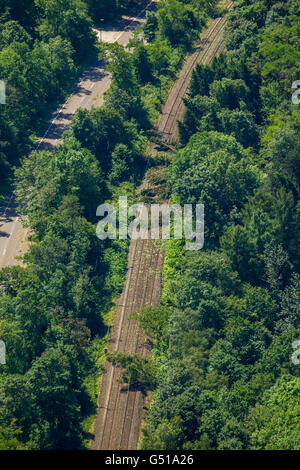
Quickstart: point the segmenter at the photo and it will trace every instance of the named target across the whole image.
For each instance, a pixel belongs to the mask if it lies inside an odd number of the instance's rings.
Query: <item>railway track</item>
[[[142,409],[143,401],[143,397],[141,393],[129,393],[127,396],[125,410],[120,446],[121,449],[135,449],[136,447],[135,437],[139,431],[140,423],[142,421],[136,418],[142,418],[141,414],[134,419],[135,410],[138,414]],[[145,283],[144,295],[141,304],[144,307],[149,307],[152,305],[158,306],[160,299],[160,274],[162,270],[164,258],[164,250],[155,246],[154,243],[151,243],[152,253],[151,253],[149,266],[150,270],[156,267],[156,271],[147,275],[147,279]],[[132,354],[138,354],[145,357],[150,356],[150,350],[147,346],[143,332],[136,322],[135,333],[135,337],[136,339],[130,352]]]
[[[161,276],[164,260],[164,244],[150,240],[131,240],[129,251],[127,269],[127,276],[123,292],[117,301],[114,322],[108,345],[109,352],[117,351],[133,355],[149,357],[151,353],[145,337],[137,321],[129,318],[132,312],[139,312],[142,308],[159,305],[161,289]],[[91,448],[101,450],[132,450],[136,449],[143,417],[144,391],[135,384],[124,386],[121,382],[121,371],[117,368],[108,363],[102,377],[98,403],[98,411],[94,426],[94,438],[91,443]],[[211,24],[195,52],[189,59],[183,69],[181,76],[174,85],[166,102],[160,119],[157,126],[158,133],[162,135],[165,143],[172,143],[177,137],[177,120],[183,117],[184,105],[182,100],[188,88],[193,67],[199,62],[207,64],[223,49],[222,33],[227,19],[222,17],[217,19]],[[229,2],[225,8],[230,8],[233,2]]]
[[[164,247],[156,244],[151,240],[132,240],[128,260],[128,274],[123,293],[118,300],[118,311],[115,319],[115,323],[119,322],[119,330],[110,339],[109,348],[110,352],[117,351],[130,354],[137,354],[143,356],[149,356],[150,352],[145,338],[141,329],[136,321],[128,319],[130,313],[139,311],[143,307],[159,305],[160,297],[161,275],[164,257]],[[99,427],[99,433],[95,432],[96,438],[92,444],[92,448],[103,449],[135,449],[143,410],[143,392],[135,387],[122,386],[118,381],[121,376],[120,370],[108,364],[107,370],[103,377],[101,390],[108,388],[109,392],[107,396],[110,400],[102,405],[100,396],[99,409],[103,411],[98,415],[99,419],[95,426]],[[116,432],[115,423],[120,423]]]
[[[184,67],[180,77],[175,84],[163,108],[161,116],[159,120],[157,128],[158,134],[162,136],[162,141],[168,144],[172,144],[177,141],[178,135],[177,124],[177,120],[182,120],[184,112],[184,106],[183,99],[188,89],[192,71],[197,63],[208,65],[214,57],[218,55],[224,47],[223,38],[223,32],[226,21],[226,17],[220,17],[213,22],[208,29],[197,47],[195,52],[192,54]],[[227,10],[234,4],[231,0],[226,6]]]

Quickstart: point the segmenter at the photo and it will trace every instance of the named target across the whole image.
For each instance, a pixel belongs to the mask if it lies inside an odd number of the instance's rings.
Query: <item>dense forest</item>
[[[14,178],[23,223],[30,228],[31,245],[22,265],[0,270],[0,339],[5,341],[7,353],[6,365],[0,365],[0,449],[86,449],[97,396],[111,308],[124,283],[128,241],[98,240],[95,234],[97,204],[126,195],[134,202],[135,188],[143,176],[147,160],[146,151],[152,129],[173,79],[209,18],[218,16],[217,1],[195,0],[162,0],[156,12],[148,13],[143,29],[132,38],[129,50],[117,44],[98,48],[92,26],[101,20],[112,21],[133,1],[59,0],[0,0],[0,77],[7,85],[7,104],[0,107],[0,195],[5,194],[7,180]],[[170,201],[181,203],[202,203],[205,207],[205,246],[200,252],[185,252],[185,241],[167,241],[162,301],[160,307],[146,310],[137,318],[154,343],[153,358],[145,362],[134,358],[123,360],[151,388],[151,400],[139,448],[152,450],[175,449],[197,450],[218,449],[300,449],[299,405],[299,365],[292,362],[292,342],[300,339],[299,287],[299,180],[300,124],[299,105],[292,103],[292,83],[300,77],[299,25],[300,9],[298,0],[237,0],[228,15],[225,51],[208,66],[196,65],[188,93],[184,121],[179,124],[180,141],[177,152],[156,158],[168,165],[167,191]],[[30,152],[34,137],[58,102],[64,99],[83,66],[97,53],[106,59],[113,80],[102,107],[78,111],[62,142],[53,152]]]
[[[107,12],[107,19],[116,18],[129,2],[37,0],[23,0],[23,9],[19,1],[1,0],[0,5],[0,76],[7,84],[7,104],[0,108],[1,166],[1,184],[11,173],[12,166],[16,166],[14,186],[19,202],[19,212],[24,225],[30,228],[30,247],[21,266],[9,267],[0,270],[0,337],[6,344],[6,365],[0,365],[0,449],[81,449],[87,446],[94,414],[110,312],[114,299],[122,289],[126,268],[128,241],[98,240],[95,233],[97,205],[105,201],[112,201],[125,194],[134,201],[134,187],[141,178],[146,164],[145,155],[150,132],[172,80],[210,15],[217,15],[216,2],[165,0],[160,3],[157,12],[149,13],[142,32],[135,35],[128,50],[117,44],[100,48],[99,55],[108,59],[108,68],[112,74],[112,83],[102,107],[78,111],[61,144],[53,151],[30,152],[33,136],[58,101],[64,99],[71,84],[87,61],[98,50],[92,28],[102,18],[102,11]]]
[[[167,242],[163,297],[160,308],[144,311],[140,322],[155,343],[154,356],[149,382],[152,389],[152,399],[140,449],[230,449],[234,450],[249,449],[300,449],[299,393],[300,389],[299,366],[292,362],[292,342],[300,339],[299,210],[300,143],[299,139],[300,121],[299,106],[292,103],[292,83],[300,77],[300,7],[298,1],[238,0],[229,13],[225,36],[226,50],[208,66],[198,65],[194,71],[187,98],[184,122],[179,124],[181,147],[171,160],[168,175],[168,183],[172,201],[179,203],[203,203],[205,207],[205,246],[201,252],[186,252],[182,242],[177,240]]]

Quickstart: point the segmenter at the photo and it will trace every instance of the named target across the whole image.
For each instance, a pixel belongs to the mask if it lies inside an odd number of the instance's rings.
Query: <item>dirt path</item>
[[[164,243],[151,240],[131,240],[128,259],[128,270],[124,290],[116,304],[116,312],[108,346],[109,352],[119,351],[130,354],[136,354],[146,357],[151,354],[151,350],[143,333],[139,327],[137,322],[128,318],[132,312],[139,312],[141,308],[151,306],[158,306],[160,301],[162,272],[164,260]],[[94,440],[90,443],[93,450],[136,450],[144,411],[143,407],[145,395],[143,390],[118,383],[121,375],[120,370],[107,363],[106,370],[103,375],[99,394],[97,415],[94,425]],[[174,85],[165,104],[156,129],[166,143],[171,143],[177,139],[177,120],[183,119],[184,107],[182,100],[188,88],[192,70],[197,62],[207,64],[223,49],[223,30],[226,22],[225,18],[218,18],[209,27],[198,46],[185,65],[179,78]],[[233,2],[228,2],[227,8],[230,8]]]

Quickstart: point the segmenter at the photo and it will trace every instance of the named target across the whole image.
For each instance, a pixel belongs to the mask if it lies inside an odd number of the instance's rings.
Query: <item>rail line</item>
[[[104,407],[104,415],[100,430],[100,438],[99,442],[100,448],[105,448],[105,438],[108,434],[108,442],[110,438],[113,418],[115,413],[116,405],[113,410],[113,416],[109,417],[111,419],[111,426],[106,424],[109,423],[108,417],[109,413],[108,405],[110,401],[113,397],[114,390],[112,390],[113,380],[118,380],[121,374],[118,369],[109,366],[109,370],[110,378],[108,386],[108,390],[106,403]],[[132,301],[128,296],[132,293],[129,290],[132,277],[134,272],[133,268],[130,269],[128,277],[126,281],[124,294],[122,293],[119,299],[119,303],[122,300],[123,305],[121,307],[120,318],[116,318],[119,322],[119,327],[115,348],[111,348],[112,351],[116,351],[121,348],[119,348],[122,328],[124,323],[124,319],[126,308],[131,305]],[[137,250],[138,245],[136,242],[132,244],[133,248],[132,261],[129,253],[129,260],[128,264],[132,263],[133,266],[135,256],[139,253],[138,260],[139,258],[139,263],[137,269],[137,273],[140,269],[141,255],[142,251],[143,243],[142,244],[140,254]],[[102,381],[100,392],[101,397],[101,391],[104,387],[104,381]],[[115,389],[116,395],[119,391]],[[107,429],[104,436],[104,429]],[[128,302],[126,306],[126,304],[128,298]],[[117,402],[114,399],[113,402]]]
[[[129,420],[125,418],[128,416],[128,404],[131,403],[135,399],[136,391],[130,391],[131,384],[129,382],[128,389],[128,393],[126,394],[126,398],[123,402],[123,409],[120,415],[123,419],[122,430],[120,434],[116,437],[115,441],[117,445],[113,448],[120,449],[128,448],[126,447],[122,447],[122,439],[124,434],[127,430],[128,426],[131,422],[132,416],[129,416]],[[130,342],[128,349],[128,353],[132,355],[136,354],[137,350],[137,342],[139,335],[139,331],[138,324],[134,324],[136,325],[132,325],[133,341],[135,337],[137,341]],[[142,276],[142,284],[144,280],[142,296],[141,294],[139,305],[139,308],[142,308],[145,304],[145,299],[147,291],[149,287],[149,277],[146,277],[146,279],[143,279],[144,276]],[[153,252],[153,246],[151,243],[150,250],[150,256]],[[142,273],[145,274],[147,264],[146,262]],[[129,442],[129,435],[128,440]]]
[[[223,46],[222,34],[219,41],[214,41],[222,32],[226,23],[226,17],[220,17],[213,22],[200,42],[198,49],[200,49],[193,54],[187,63],[185,73],[180,77],[174,87],[178,87],[175,99],[169,95],[169,97],[163,109],[161,118],[158,123],[158,133],[163,136],[163,140],[167,143],[172,144],[172,137],[176,137],[177,131],[176,121],[183,116],[178,116],[178,112],[179,108],[184,109],[184,104],[182,100],[189,86],[189,80],[187,80],[191,75],[191,73],[196,63],[200,62],[204,64],[209,64],[213,57],[215,57],[220,51]],[[230,1],[225,8],[229,9],[234,2]],[[209,47],[205,47],[208,41],[210,41]]]
[[[169,134],[167,129],[168,127],[169,119],[176,116],[176,110],[173,112],[176,107],[177,103],[183,96],[185,92],[183,94],[182,91],[186,87],[186,81],[190,74],[196,62],[198,62],[199,58],[203,51],[201,48],[201,50],[193,54],[186,66],[188,69],[184,76],[180,77],[176,85],[177,86],[179,85],[177,93],[175,98],[170,104],[168,99],[162,113],[163,116],[166,116],[166,120],[162,119],[159,123],[159,129],[161,133]],[[207,40],[211,39],[213,41],[220,32],[222,28],[222,18],[218,18],[215,23],[212,24],[213,27],[209,33],[203,40]],[[207,54],[209,49],[205,50],[205,55]],[[167,108],[171,106],[170,110]],[[161,127],[161,122],[163,124]]]
[[[120,449],[134,449],[134,446],[132,446],[133,440],[132,438],[135,433],[133,431],[133,425],[139,421],[134,419],[134,411],[140,409],[138,402],[142,397],[137,393],[128,393],[127,397],[125,413],[125,418],[129,416],[129,419],[125,419],[123,425],[121,436]],[[154,299],[157,273],[154,272],[154,280],[152,281],[151,275],[148,276],[147,282],[147,286],[144,293],[143,304],[144,307],[149,307],[156,304]],[[136,326],[136,340],[134,345],[133,354],[137,353],[138,348],[141,348],[140,354],[144,357],[150,353],[146,350],[144,334],[138,324]],[[163,250],[156,249],[154,243],[152,243],[155,261],[154,260],[154,265],[158,267],[161,266],[160,260]],[[150,282],[150,290],[148,285]]]
[[[139,259],[139,266],[136,272],[136,282],[132,285],[136,286],[136,289],[132,289],[132,300],[128,307],[128,314],[138,310],[143,306],[143,300],[148,284],[147,279],[145,280],[146,269],[147,265],[147,259],[141,270],[141,264],[143,260],[142,254]],[[119,393],[115,403],[114,414],[119,415],[120,422],[124,424],[126,413],[128,398],[132,393],[130,391],[130,384],[129,384],[127,393]],[[134,339],[135,331],[136,329],[133,321],[127,318],[126,325],[125,324],[126,331],[125,340],[123,345],[124,347],[122,351],[131,355],[135,353],[132,347],[132,339]],[[117,450],[121,448],[119,441],[122,435],[122,433],[110,436],[111,447]],[[144,253],[147,257],[146,240],[140,240],[140,244],[138,240],[136,245],[141,245],[141,253]],[[136,294],[140,291],[142,294],[139,299]]]
[[[182,97],[179,104],[171,126],[170,131],[168,134],[169,138],[167,143],[172,144],[173,142],[178,140],[178,130],[177,121],[181,121],[184,116],[185,105]],[[224,42],[221,38],[220,40],[215,42],[214,47],[211,48],[209,52],[204,59],[202,57],[201,61],[204,65],[208,65],[214,57],[218,56],[225,47]],[[187,92],[185,91],[184,95]]]
[[[118,382],[116,387],[113,386],[120,377],[120,372],[114,367],[108,395],[114,406],[113,411],[106,408],[101,428],[105,429],[97,443],[97,448],[125,449],[130,448],[134,449],[136,444],[136,430],[134,430],[133,415],[134,410],[138,401],[142,399],[141,392],[135,388],[129,389],[127,393],[120,393],[120,388]],[[144,306],[149,306],[154,303],[159,305],[160,274],[163,262],[163,253],[161,249],[156,248],[153,242],[149,240],[137,240],[134,247],[135,257],[139,260],[133,272],[128,275],[127,284],[127,289],[130,284],[135,287],[127,290],[127,302],[126,300],[126,294],[122,302],[126,301],[126,309],[128,316],[131,312],[140,310]],[[124,317],[122,322],[123,330],[123,334],[120,342],[117,341],[113,349],[132,354],[136,354],[140,348],[141,355],[147,355],[147,350],[144,336],[136,321],[126,319],[124,324]],[[113,424],[116,419],[122,423],[122,432],[114,433]],[[156,267],[153,271],[154,277],[154,282],[152,279],[151,267]],[[140,296],[137,294],[141,292]]]
[[[142,308],[159,305],[161,284],[161,273],[163,268],[164,254],[164,244],[157,243],[153,240],[131,240],[127,266],[127,276],[123,292],[116,303],[116,311],[113,328],[108,347],[110,352],[117,351],[149,358],[151,353],[144,334],[137,321],[129,318],[131,312],[139,312]],[[143,405],[144,399],[142,391],[136,384],[130,384],[125,387],[120,382],[121,374],[120,370],[111,364],[107,364],[106,372],[102,377],[98,402],[98,412],[94,427],[94,439],[91,443],[92,449],[132,450],[136,448],[143,416]],[[226,22],[226,18],[220,17],[211,24],[196,51],[184,67],[182,75],[174,86],[164,107],[162,115],[157,125],[158,133],[162,134],[165,139],[176,138],[177,120],[183,115],[184,105],[182,99],[188,89],[191,72],[197,62],[208,63],[223,47],[222,32]],[[225,8],[230,8],[234,2],[230,1]]]
[[[166,143],[170,144],[174,141],[178,141],[178,130],[177,121],[182,121],[184,117],[184,113],[185,107],[184,101],[181,99],[180,103],[178,107],[176,115],[173,122],[173,125],[170,132],[168,133],[169,137],[168,142]],[[224,48],[224,44],[223,41],[219,41],[221,42],[217,43],[215,48],[212,53],[213,57],[216,56],[221,53]],[[208,61],[203,64],[205,64],[210,62],[211,59],[210,56]]]

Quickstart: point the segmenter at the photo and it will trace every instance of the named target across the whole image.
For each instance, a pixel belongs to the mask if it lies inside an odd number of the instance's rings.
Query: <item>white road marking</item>
[[[141,16],[143,12],[149,8],[149,7],[153,2],[153,0],[151,0],[143,10],[134,18],[124,30],[124,31],[120,33],[118,37],[117,37],[115,41],[118,41],[123,34],[127,32],[131,32],[133,31],[129,31],[130,26]]]
[[[40,140],[38,144],[34,150],[37,151],[45,139],[49,131],[52,127],[55,121],[59,116],[65,107],[65,103],[60,109],[54,118],[51,122],[50,126],[49,126],[41,140]],[[73,96],[73,95],[74,94],[70,95]]]
[[[36,141],[35,147],[29,151],[37,151],[42,144],[47,138],[49,132],[53,125],[63,122],[64,118],[61,115],[64,109],[71,104],[71,109],[75,106],[75,110],[68,110],[68,113],[73,115],[78,107],[78,101],[74,102],[72,106],[71,102],[73,97],[79,97],[74,91],[69,96],[67,100],[58,110],[54,116],[43,136]],[[97,83],[102,82],[105,89],[110,82],[110,75],[108,74],[99,81],[90,83],[90,80],[84,81],[81,76],[79,85],[91,90],[94,88]],[[13,223],[9,223],[9,230],[11,229],[9,236],[7,239],[7,246],[3,249],[2,256],[7,255],[7,250],[13,241],[14,244],[13,235],[17,226],[18,218],[16,218]],[[131,33],[130,27],[143,13],[153,2],[153,0],[148,2],[148,4],[128,25],[118,36],[115,40],[116,42],[124,33]],[[5,199],[1,202],[6,206],[4,212],[0,213],[0,217],[4,217],[11,204],[14,195],[4,198]],[[90,96],[82,96],[80,103],[87,97],[89,104],[99,96],[99,94],[95,93]],[[61,139],[52,139],[55,146]],[[18,251],[19,247],[19,243],[17,243],[15,249],[15,255]],[[102,66],[100,71],[103,71]],[[11,255],[9,258],[14,258]],[[0,264],[2,268],[2,261]]]
[[[50,125],[34,150],[37,151],[41,145],[44,141],[49,131],[52,127],[54,123],[54,121],[58,118],[62,111],[65,107],[66,103],[65,103],[58,112],[56,116],[54,118]],[[153,0],[151,0],[147,5],[129,24],[124,31],[121,32],[115,40],[116,41],[120,40],[119,39],[124,33],[129,32],[128,30],[130,27],[142,14],[153,2]],[[75,95],[74,91],[69,97],[67,101],[67,104],[71,98]],[[79,83],[80,87],[84,85],[84,82],[81,78],[81,80]],[[94,82],[91,88],[91,90],[94,86],[95,84]],[[80,103],[83,101],[81,99]]]

